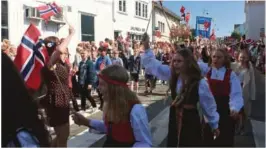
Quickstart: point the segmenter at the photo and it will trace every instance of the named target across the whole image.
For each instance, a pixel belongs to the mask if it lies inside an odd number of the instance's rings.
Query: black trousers
[[[88,86],[84,85],[80,85],[81,101],[81,105],[82,109],[85,109],[86,105],[86,98],[90,101],[91,105],[95,108],[96,106],[97,108],[96,103],[91,95],[91,89],[88,89]]]
[[[79,96],[79,85],[76,79],[76,75],[75,74],[72,78],[72,91],[75,97]]]
[[[104,107],[103,106],[103,96],[98,88],[97,91],[100,101],[100,108]]]

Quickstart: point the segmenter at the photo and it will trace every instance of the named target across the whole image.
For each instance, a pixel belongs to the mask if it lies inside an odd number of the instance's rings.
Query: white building
[[[114,5],[113,0],[6,0],[2,1],[2,24],[1,28],[2,34],[1,33],[2,39],[6,38],[10,40],[14,45],[19,45],[21,39],[23,35],[30,23],[34,23],[38,27],[41,32],[43,37],[51,36],[54,35],[60,38],[66,37],[68,34],[68,25],[64,25],[66,24],[64,17],[53,17],[51,21],[46,24],[39,16],[38,12],[35,8],[40,5],[44,4],[48,2],[56,2],[59,6],[63,8],[63,13],[68,22],[73,25],[76,30],[75,35],[71,41],[69,48],[70,50],[71,56],[70,60],[73,61],[73,57],[76,50],[76,45],[81,41],[94,41],[98,44],[100,40],[101,42],[106,38],[114,39],[113,29],[114,31],[113,24],[112,12]]]
[[[266,32],[264,31],[265,25],[265,1],[245,1],[245,10],[246,22],[245,21],[246,38],[249,39],[258,40],[262,38],[260,36],[262,32]],[[264,41],[265,39],[265,34],[264,36]]]
[[[147,26],[149,21],[152,4],[151,0],[114,0],[113,18],[114,24],[114,34],[115,38],[121,35],[124,39],[125,38],[129,35],[132,40],[134,39],[137,40],[141,40],[142,36],[146,31]],[[151,23],[150,21],[150,23],[147,32],[150,36],[151,37],[152,36]]]
[[[180,24],[180,20],[181,18],[176,14],[168,9],[169,8],[164,7],[162,8],[160,4],[156,2],[153,2],[154,6],[153,17],[153,31],[157,29],[158,30],[161,32],[161,37],[159,38],[155,36],[154,31],[153,34],[153,41],[165,41],[169,42],[170,40],[170,30],[167,23],[166,19],[167,18],[170,28],[174,25]],[[166,17],[165,17],[164,12],[166,12],[165,13],[166,15]],[[164,8],[164,11],[163,11]]]

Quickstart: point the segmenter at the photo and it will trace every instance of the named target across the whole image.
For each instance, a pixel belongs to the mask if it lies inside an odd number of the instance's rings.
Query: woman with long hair
[[[202,75],[206,77],[213,95],[214,95],[217,106],[217,110],[220,116],[219,126],[220,132],[220,136],[214,139],[211,134],[207,125],[205,128],[205,146],[226,147],[233,147],[234,143],[235,121],[238,115],[238,113],[243,106],[242,88],[241,87],[240,82],[237,76],[230,68],[230,64],[231,64],[229,55],[225,49],[218,49],[212,52],[211,57],[209,64],[201,62],[198,62],[202,72]]]
[[[231,63],[231,67],[238,77],[240,81],[243,92],[244,106],[241,110],[240,117],[240,124],[238,129],[239,133],[244,134],[246,133],[245,127],[247,124],[249,117],[251,113],[251,100],[255,100],[256,94],[256,87],[255,82],[254,69],[252,64],[250,61],[249,55],[248,51],[243,49],[243,50],[240,51],[238,60],[234,63]]]
[[[144,70],[150,73],[163,80],[170,80],[171,97],[174,101],[170,109],[168,131],[168,139],[167,146],[170,147],[202,147],[202,137],[200,114],[199,110],[202,109],[203,114],[208,120],[208,122],[213,131],[214,135],[218,136],[219,134],[218,126],[219,116],[216,110],[216,106],[214,98],[211,93],[209,89],[207,81],[203,78],[201,76],[200,70],[194,57],[190,50],[186,49],[177,50],[176,54],[173,57],[170,66],[161,64],[161,62],[155,59],[155,57],[152,51],[149,47],[149,37],[143,39],[144,41],[145,53],[142,57],[142,63],[146,69]]]
[[[71,39],[74,34],[74,28],[70,25],[69,31],[69,35],[64,39],[62,43],[60,43],[58,38],[53,36],[48,37],[44,39],[44,42],[48,52],[50,58],[47,65],[43,68],[42,73],[43,78],[45,83],[47,87],[47,93],[45,98],[40,104],[46,109],[49,125],[53,127],[55,131],[56,137],[53,141],[52,147],[67,147],[67,140],[70,132],[69,119],[70,107],[69,102],[73,96],[70,88],[69,87],[69,83],[68,81],[70,69],[68,64],[66,62],[69,54],[67,50],[67,47]]]
[[[104,104],[103,107],[103,121],[90,119],[86,119],[85,117],[78,113],[73,113],[73,119],[75,123],[79,125],[83,125],[97,130],[98,131],[103,132],[107,134],[107,139],[103,147],[151,147],[152,144],[151,139],[151,133],[149,127],[146,111],[135,93],[131,91],[127,84],[129,80],[129,76],[126,69],[121,66],[117,65],[111,65],[102,70],[98,75],[99,79],[99,89],[103,95]]]
[[[45,126],[43,121],[39,118],[38,111],[38,107],[36,103],[30,94],[25,86],[24,82],[19,73],[17,69],[12,61],[7,55],[2,52],[2,87],[3,85],[2,92],[2,133],[1,131],[2,139],[2,147],[50,147],[50,143],[51,137]]]

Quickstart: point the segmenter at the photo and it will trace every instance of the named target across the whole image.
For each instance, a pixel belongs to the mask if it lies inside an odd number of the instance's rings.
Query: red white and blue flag
[[[40,16],[42,18],[47,21],[51,18],[50,17],[55,15],[61,12],[61,8],[59,7],[58,6],[54,1],[52,4],[48,4],[37,7],[37,10],[39,10]]]
[[[38,39],[41,35],[40,31],[38,29],[35,25],[31,24],[30,25],[22,38],[21,43],[17,49],[17,54],[15,58],[14,62],[23,78],[27,87],[31,89],[35,90],[39,89],[41,82],[41,70],[44,66],[46,63],[48,59],[48,54],[46,49],[43,45],[43,41]]]

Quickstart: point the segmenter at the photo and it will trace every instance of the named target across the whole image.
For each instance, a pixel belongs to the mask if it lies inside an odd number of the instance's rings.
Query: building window
[[[148,3],[136,1],[135,4],[135,15],[142,18],[147,18],[148,17],[147,12],[148,12],[147,7],[148,9],[147,4]]]
[[[139,1],[139,16],[141,16],[141,3]]]
[[[84,41],[95,41],[94,26],[94,18],[93,16],[85,15],[81,14],[81,40]]]
[[[139,13],[138,12],[138,2],[136,0],[135,5],[135,14],[137,17]]]
[[[145,7],[143,3],[142,6],[142,17],[146,17],[144,16],[145,14]]]
[[[8,1],[1,1],[1,13],[2,13],[1,17],[2,15],[1,20],[1,41],[4,39],[9,39],[8,28]]]
[[[148,7],[147,6],[149,5],[145,5],[145,18],[148,18]]]
[[[119,11],[124,12],[126,12],[126,0],[119,0]]]
[[[159,30],[161,33],[165,33],[165,24],[159,21],[158,22],[158,26]]]

